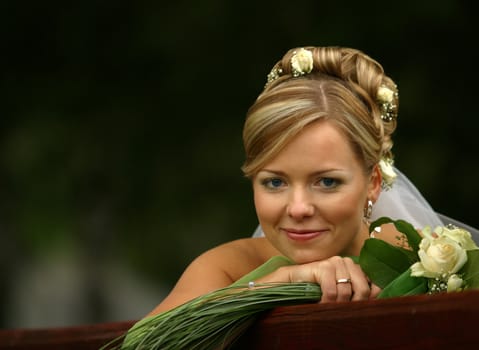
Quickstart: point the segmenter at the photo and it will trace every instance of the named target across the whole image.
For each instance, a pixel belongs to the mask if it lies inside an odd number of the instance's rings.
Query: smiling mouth
[[[323,235],[328,230],[297,230],[285,228],[281,230],[286,234],[289,239],[296,241],[308,241],[316,238],[319,236]]]

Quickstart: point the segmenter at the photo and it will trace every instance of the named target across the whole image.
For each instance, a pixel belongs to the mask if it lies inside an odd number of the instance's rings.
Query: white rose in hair
[[[382,103],[390,103],[393,101],[394,93],[392,90],[385,86],[381,86],[378,90],[377,95],[377,99]]]
[[[396,171],[395,173],[394,168],[391,160],[383,159],[382,158],[379,162],[380,171],[383,178],[384,183],[389,187],[393,184],[397,176]]]
[[[306,74],[311,72],[313,68],[313,55],[311,51],[302,48],[295,52],[291,59],[291,63],[293,74],[295,77]]]

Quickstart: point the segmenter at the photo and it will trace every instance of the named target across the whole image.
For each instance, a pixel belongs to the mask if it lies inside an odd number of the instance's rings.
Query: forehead
[[[285,166],[299,168],[311,167],[332,168],[343,168],[360,165],[349,140],[336,124],[323,120],[311,124],[306,127],[297,135],[270,161],[264,167]]]

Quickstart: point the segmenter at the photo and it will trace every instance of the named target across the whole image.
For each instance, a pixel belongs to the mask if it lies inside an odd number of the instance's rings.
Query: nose
[[[301,220],[308,217],[313,216],[315,211],[315,206],[311,200],[310,196],[307,192],[307,190],[295,190],[292,194],[287,207],[287,214],[292,218],[296,220]]]

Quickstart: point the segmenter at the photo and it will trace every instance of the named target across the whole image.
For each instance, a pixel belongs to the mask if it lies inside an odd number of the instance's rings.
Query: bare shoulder
[[[265,238],[245,238],[222,244],[205,252],[192,261],[183,273],[173,289],[170,293],[150,314],[155,314],[172,308],[196,297],[226,286],[230,285],[244,275],[262,264],[272,256],[278,254]]]
[[[244,275],[262,264],[272,256],[279,254],[265,238],[244,238],[222,244],[200,255],[193,263],[201,264],[212,268],[219,267],[229,278],[229,283],[236,281]]]

